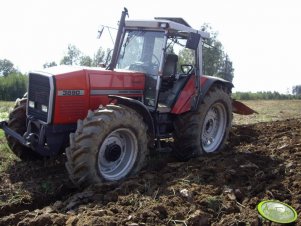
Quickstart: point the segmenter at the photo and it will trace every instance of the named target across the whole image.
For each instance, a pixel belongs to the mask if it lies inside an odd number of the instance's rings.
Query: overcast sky
[[[209,23],[219,34],[218,38],[222,43],[231,60],[235,69],[234,79],[235,91],[277,91],[285,94],[294,85],[301,85],[301,0],[215,0],[205,1],[187,0],[183,1],[157,0],[146,1],[140,0],[113,0],[109,1],[97,0],[87,0],[83,1],[75,0],[0,0],[0,59],[10,59],[18,69],[24,72],[41,68],[44,63],[51,61],[59,62],[66,51],[68,44],[74,44],[84,53],[92,56],[101,45],[102,40],[97,39],[97,31],[100,24],[116,27],[123,7],[128,7],[130,19],[151,19],[158,16],[182,17],[193,27],[199,29],[203,23]]]

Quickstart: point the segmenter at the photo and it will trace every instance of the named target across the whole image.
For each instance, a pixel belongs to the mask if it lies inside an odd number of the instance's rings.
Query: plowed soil
[[[0,225],[107,225],[111,226],[120,225],[260,225],[277,225],[274,223],[264,222],[258,215],[256,207],[259,202],[266,199],[275,199],[293,206],[299,215],[298,220],[292,225],[301,225],[300,215],[301,211],[301,119],[288,119],[288,120],[246,125],[237,125],[233,127],[226,150],[220,153],[205,155],[187,162],[176,161],[170,154],[159,154],[151,158],[147,168],[140,172],[137,176],[129,178],[120,183],[109,183],[97,185],[81,190],[72,186],[64,166],[65,156],[63,155],[55,159],[48,159],[31,162],[25,162],[15,161],[0,177]]]

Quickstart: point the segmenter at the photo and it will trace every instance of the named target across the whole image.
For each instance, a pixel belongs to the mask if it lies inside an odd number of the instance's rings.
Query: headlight
[[[48,107],[45,105],[41,105],[41,109],[42,111],[47,113],[48,111]]]
[[[29,107],[34,108],[35,108],[35,104],[34,101],[29,101]]]

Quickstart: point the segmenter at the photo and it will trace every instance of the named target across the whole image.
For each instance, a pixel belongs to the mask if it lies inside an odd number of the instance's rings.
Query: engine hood
[[[57,66],[51,67],[40,70],[30,71],[30,73],[35,74],[42,74],[42,75],[50,77],[55,76],[55,77],[59,76],[79,74],[84,74],[87,72],[88,74],[92,74],[105,75],[103,74],[109,75],[113,75],[111,74],[117,75],[121,75],[121,76],[125,74],[127,75],[140,76],[144,76],[144,73],[140,72],[126,70],[116,69],[114,71],[108,70],[104,68],[96,67],[77,66],[67,65],[61,65]]]
[[[67,74],[71,73],[76,72],[87,70],[103,71],[107,71],[104,68],[94,67],[73,66],[69,65],[60,65],[58,66],[57,66],[46,68],[42,70],[31,71],[30,73],[36,73],[51,76],[56,75]]]
[[[103,68],[84,67],[74,66],[56,66],[43,70],[29,72],[29,79],[30,95],[33,100],[41,100],[40,102],[49,107],[48,115],[45,114],[44,122],[58,124],[69,124],[76,123],[77,120],[85,118],[89,109],[93,110],[98,108],[101,105],[108,105],[111,101],[108,95],[116,95],[141,99],[143,98],[143,92],[145,84],[145,76],[143,73],[123,70],[107,70]],[[41,96],[41,92],[43,92],[44,96]]]

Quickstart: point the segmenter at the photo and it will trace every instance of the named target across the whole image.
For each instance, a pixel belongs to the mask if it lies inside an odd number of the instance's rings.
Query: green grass
[[[8,167],[12,165],[14,161],[18,160],[18,158],[12,153],[7,144],[6,139],[4,135],[4,134],[3,130],[0,130],[0,173],[5,172]]]
[[[6,170],[17,158],[11,151],[8,146],[6,140],[4,133],[4,132],[1,128],[0,131],[0,172],[2,172]],[[8,112],[13,108],[14,104],[14,102],[2,101],[0,101],[0,121],[7,120],[8,118]]]
[[[301,118],[301,100],[252,100],[248,101],[240,101],[253,109],[258,112],[258,114],[248,115],[250,116],[245,116],[234,114],[233,124],[251,124],[261,122],[267,122],[279,120],[283,120],[291,118]]]
[[[8,112],[14,107],[14,103],[16,102],[10,101],[0,101],[0,121],[6,120],[8,117]]]
[[[0,151],[5,151],[6,143],[6,139],[4,133],[4,132],[1,128],[0,130]]]

